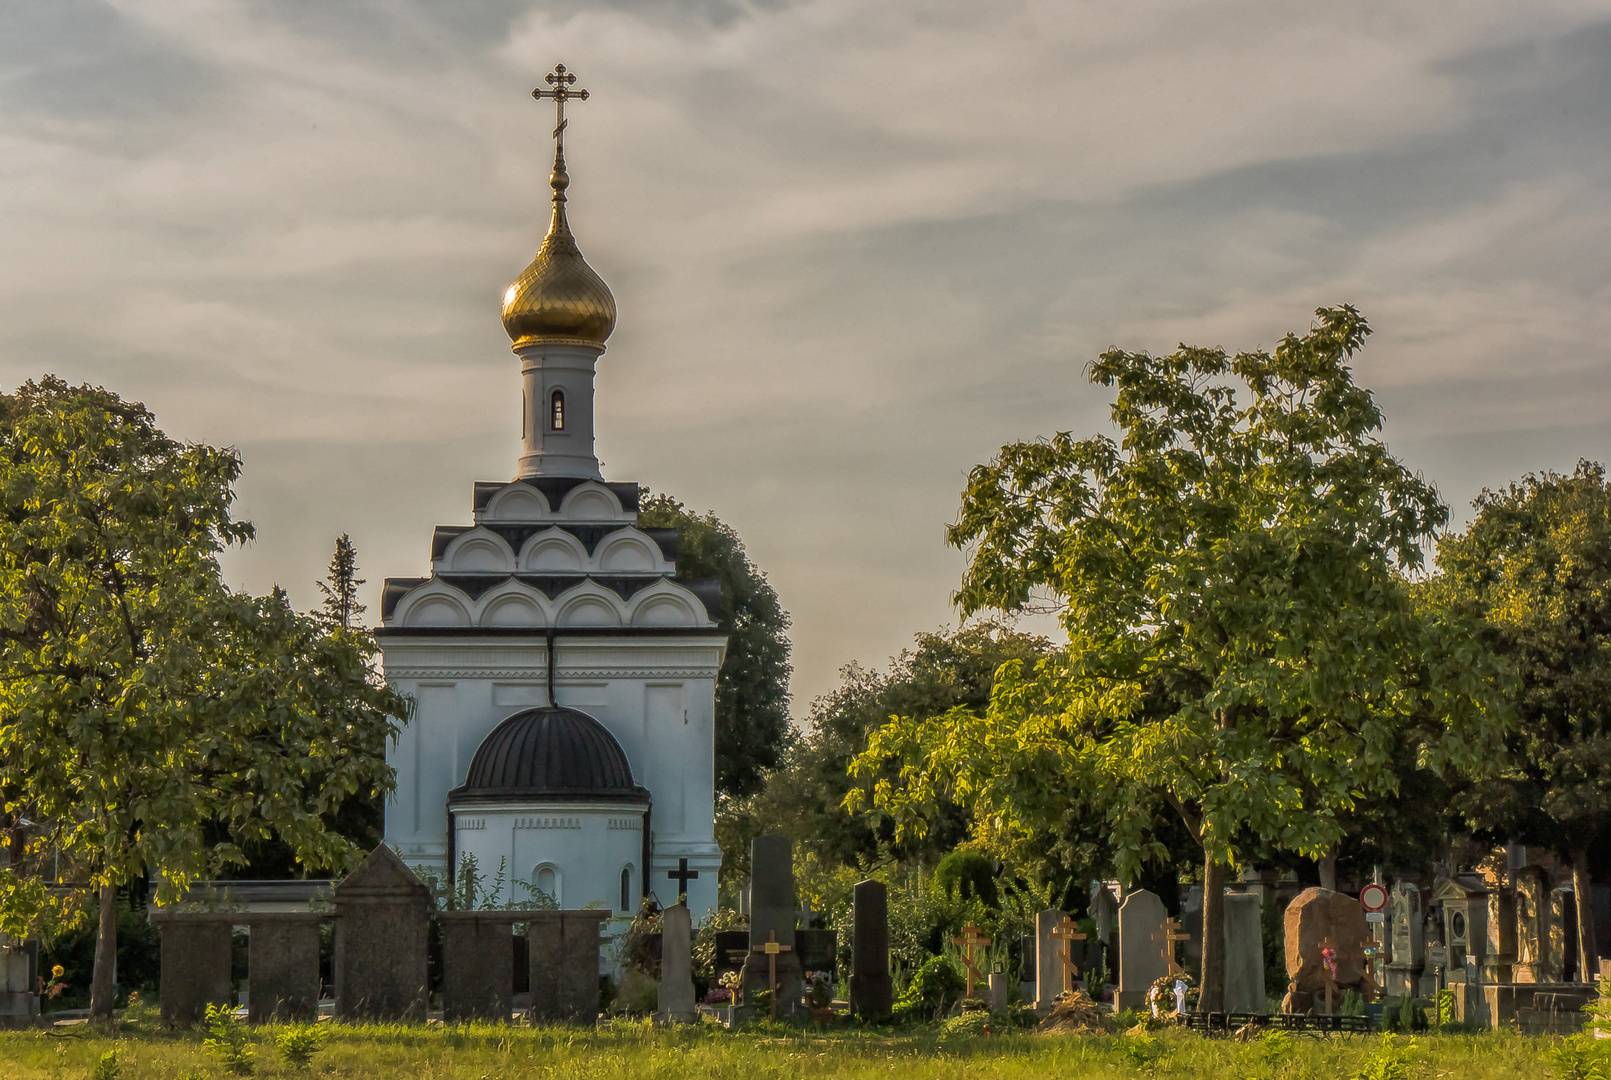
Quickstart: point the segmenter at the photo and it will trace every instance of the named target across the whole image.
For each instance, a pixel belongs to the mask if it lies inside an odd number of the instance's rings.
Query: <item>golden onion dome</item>
[[[551,183],[554,193],[551,226],[537,255],[504,295],[502,321],[515,349],[539,343],[574,344],[603,348],[616,323],[616,304],[608,287],[582,257],[566,218],[565,205],[568,182],[562,147],[557,147]]]

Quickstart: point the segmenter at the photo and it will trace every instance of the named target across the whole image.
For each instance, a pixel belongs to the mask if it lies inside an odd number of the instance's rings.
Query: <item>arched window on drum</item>
[[[550,401],[550,429],[557,432],[565,430],[565,399],[563,390],[557,389],[551,392]]]

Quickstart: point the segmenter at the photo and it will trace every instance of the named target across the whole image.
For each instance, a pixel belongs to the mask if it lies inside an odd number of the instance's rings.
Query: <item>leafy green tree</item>
[[[1067,658],[1005,665],[983,716],[961,708],[936,718],[909,717],[876,730],[857,766],[877,806],[917,830],[946,798],[970,804],[981,839],[1000,847],[1081,805],[1104,812],[1120,875],[1134,877],[1143,860],[1170,857],[1153,832],[1159,807],[1170,807],[1201,850],[1204,869],[1202,1010],[1219,1010],[1223,999],[1222,887],[1241,845],[1254,838],[1319,859],[1333,852],[1342,834],[1339,818],[1363,795],[1391,791],[1397,777],[1390,758],[1407,730],[1418,761],[1430,768],[1477,763],[1493,745],[1480,648],[1419,615],[1402,574],[1422,564],[1421,546],[1447,518],[1434,490],[1395,460],[1376,436],[1381,413],[1346,365],[1370,331],[1357,310],[1322,309],[1308,334],[1286,336],[1273,353],[1183,347],[1167,357],[1110,350],[1090,368],[1093,383],[1118,389],[1112,416],[1123,437],[1055,438],[1005,446],[996,462],[973,469],[950,542],[973,550],[957,599],[962,610],[1019,610],[1039,596],[1059,605],[1070,643]],[[896,781],[878,777],[890,755],[903,763]]]
[[[1473,785],[1460,800],[1471,821],[1491,834],[1553,849],[1572,866],[1580,940],[1579,971],[1587,979],[1596,971],[1589,857],[1611,834],[1611,564],[1611,490],[1602,465],[1581,461],[1572,474],[1534,473],[1498,491],[1484,491],[1473,504],[1477,515],[1466,531],[1441,538],[1436,562],[1443,575],[1430,586],[1443,603],[1481,615],[1486,643],[1501,656],[1515,676],[1517,723],[1508,735],[1506,765],[1499,774]]]
[[[1051,649],[1046,639],[1017,631],[1002,620],[976,620],[953,632],[922,633],[881,672],[851,664],[842,669],[840,686],[815,700],[803,728],[786,746],[779,767],[767,774],[763,790],[724,805],[718,821],[718,837],[728,857],[727,872],[742,873],[750,838],[762,831],[782,831],[831,866],[856,866],[885,854],[902,861],[933,863],[967,837],[970,815],[954,804],[922,837],[895,838],[891,827],[848,812],[842,804],[852,785],[847,769],[866,743],[868,732],[898,715],[935,715],[959,705],[981,710],[988,702],[996,670],[1009,659],[1036,659]]]
[[[348,534],[344,533],[337,538],[326,580],[318,583],[323,597],[320,614],[329,625],[345,630],[353,629],[353,624],[367,610],[358,600],[358,587],[364,584],[365,580],[357,577],[356,552]]]
[[[717,678],[715,713],[715,770],[718,795],[739,796],[759,790],[766,770],[776,767],[789,730],[790,618],[764,574],[750,562],[738,533],[710,513],[696,514],[674,498],[642,489],[639,518],[640,527],[675,528],[678,534],[677,575],[685,579],[716,579],[720,584],[722,603],[717,625],[729,636],[726,656]]]
[[[106,390],[47,377],[0,398],[0,790],[13,814],[25,804],[41,828],[30,842],[36,873],[15,863],[0,870],[0,929],[25,935],[86,913],[47,888],[37,865],[48,855],[72,869],[80,889],[97,899],[99,924],[91,1000],[94,1015],[111,1015],[118,887],[149,877],[162,901],[243,858],[240,845],[277,835],[311,866],[345,866],[358,854],[324,824],[324,815],[350,793],[389,791],[392,773],[375,751],[406,716],[406,702],[375,678],[369,641],[294,612],[281,592],[256,598],[231,592],[222,583],[216,557],[226,544],[248,540],[252,528],[229,513],[240,462],[232,451],[174,442],[158,430],[149,411]]]

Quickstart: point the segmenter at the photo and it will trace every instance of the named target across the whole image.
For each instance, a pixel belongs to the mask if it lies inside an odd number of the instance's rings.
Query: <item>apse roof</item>
[[[599,721],[575,709],[553,705],[521,711],[503,721],[482,742],[474,755],[464,784],[449,794],[449,804],[500,800],[607,801],[649,802],[648,791],[635,783],[626,755],[614,737]]]

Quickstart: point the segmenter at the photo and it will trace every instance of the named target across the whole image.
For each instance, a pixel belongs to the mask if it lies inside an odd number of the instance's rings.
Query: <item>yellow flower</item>
[[[65,970],[63,966],[59,964],[53,966],[52,971],[53,978],[62,978],[65,974]]]

